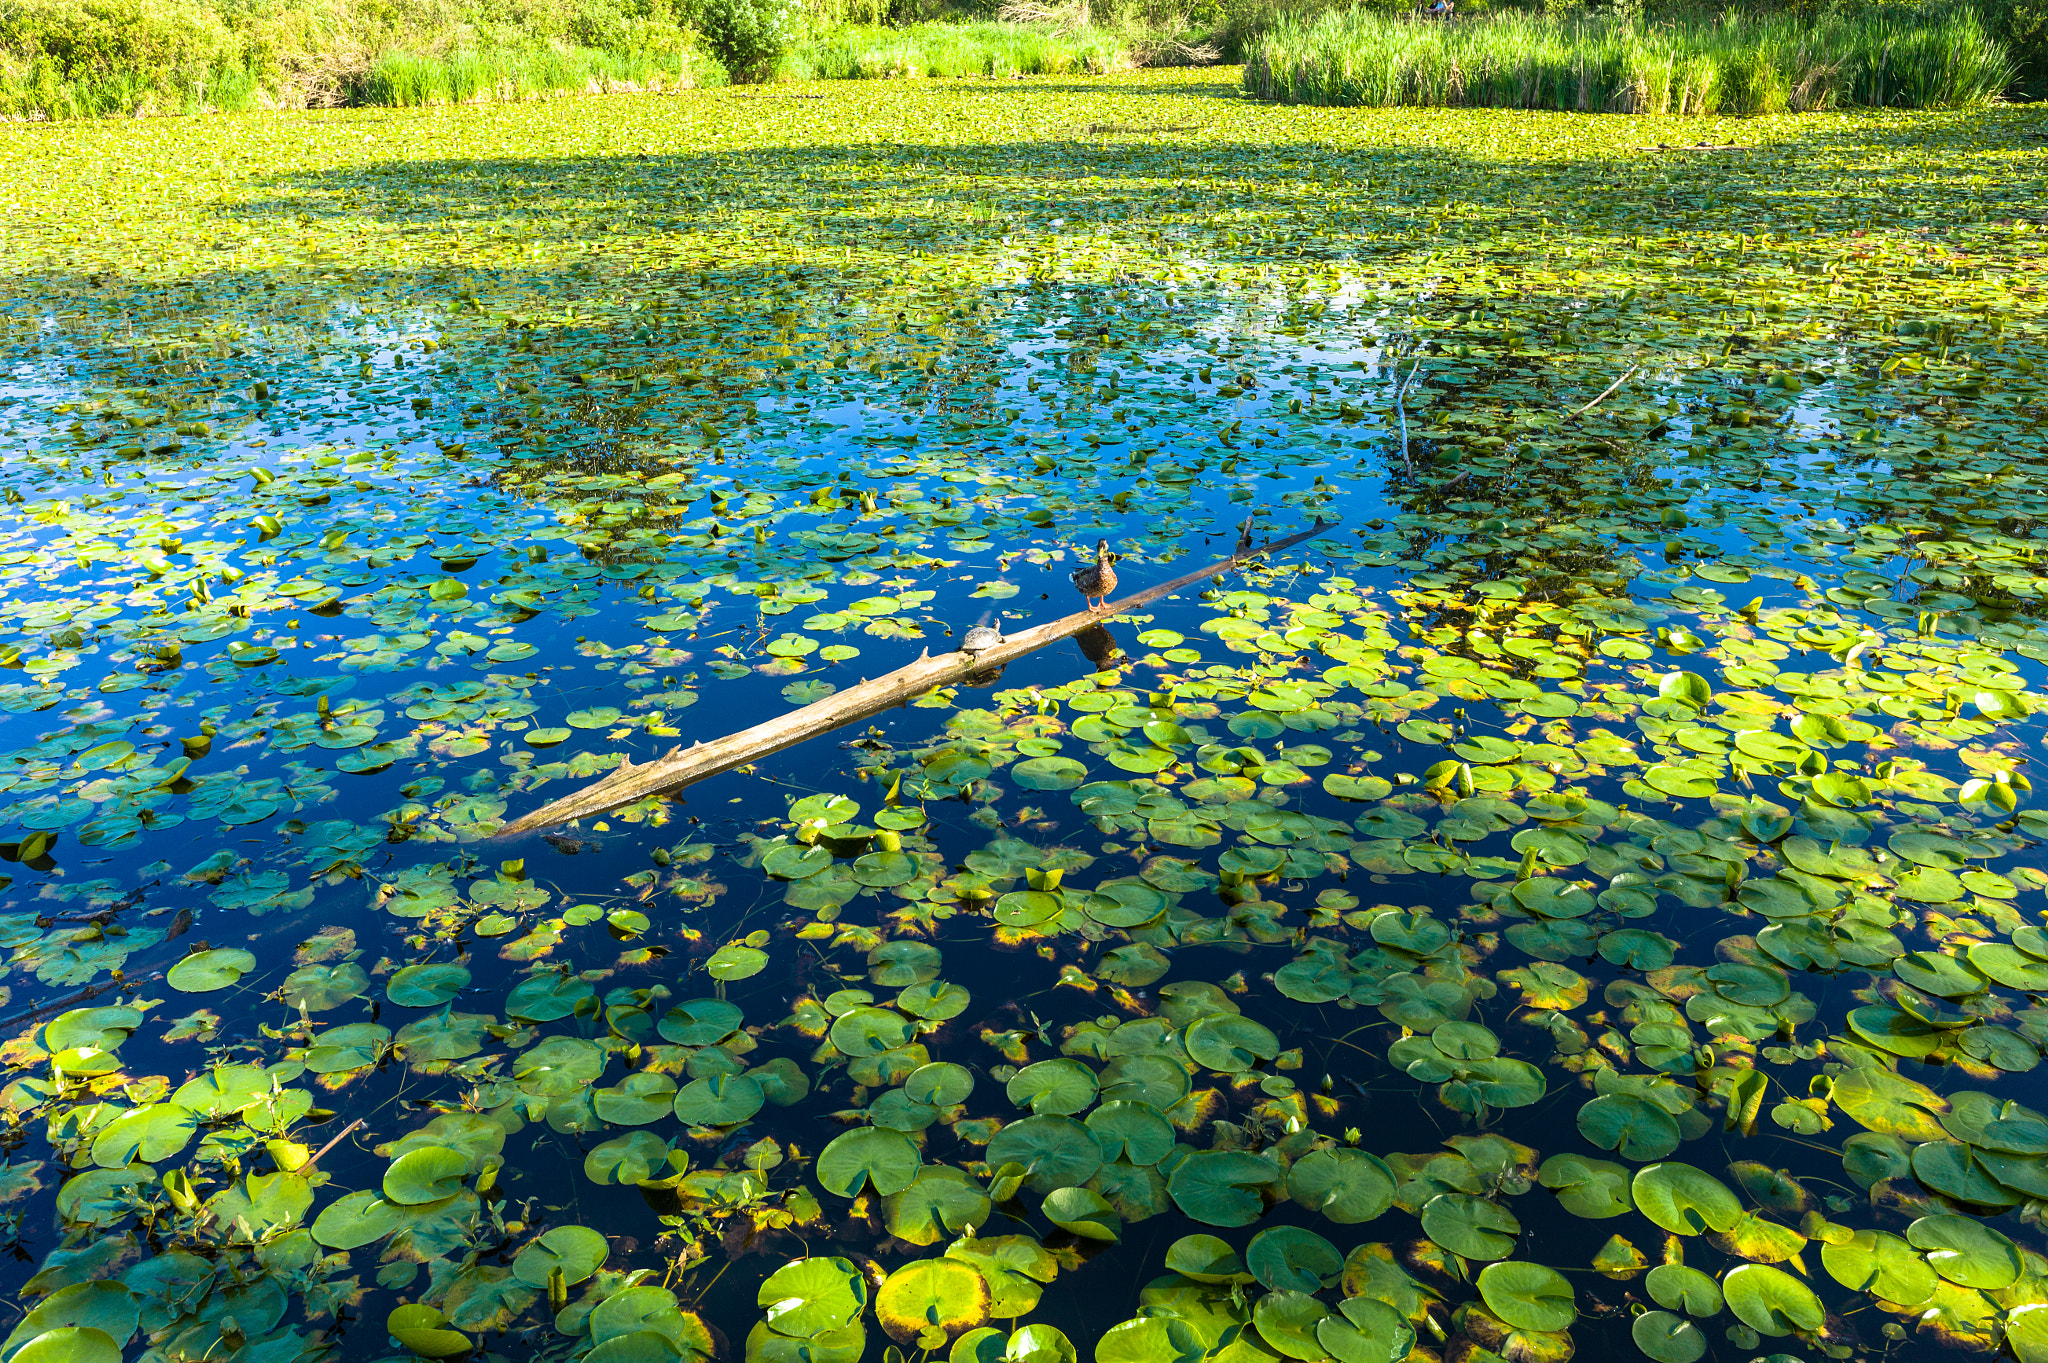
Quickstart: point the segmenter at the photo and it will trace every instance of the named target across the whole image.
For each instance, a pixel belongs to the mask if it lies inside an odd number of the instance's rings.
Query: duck
[[[1071,580],[1087,599],[1089,610],[1105,609],[1108,595],[1115,590],[1118,580],[1112,565],[1112,556],[1106,539],[1100,539],[1097,544],[1094,561],[1079,568],[1071,576]]]

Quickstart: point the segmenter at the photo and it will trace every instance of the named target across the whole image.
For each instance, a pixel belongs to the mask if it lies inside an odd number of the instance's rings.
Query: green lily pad
[[[432,1359],[455,1357],[468,1352],[473,1345],[469,1337],[449,1327],[448,1319],[440,1311],[426,1305],[406,1304],[393,1308],[387,1315],[385,1332],[417,1356]]]
[[[872,1007],[856,1007],[833,1021],[830,1031],[831,1044],[843,1054],[854,1057],[876,1056],[908,1045],[914,1033],[911,1023],[902,1015],[892,1010]]]
[[[1636,1094],[1618,1093],[1599,1096],[1581,1107],[1576,1118],[1579,1132],[1594,1146],[1615,1151],[1625,1158],[1637,1161],[1657,1160],[1675,1150],[1680,1142],[1680,1132],[1674,1117]]]
[[[967,1227],[985,1225],[993,1204],[981,1185],[960,1169],[941,1165],[922,1167],[909,1187],[884,1199],[883,1214],[891,1234],[911,1244],[930,1245],[963,1233]]]
[[[1086,779],[1087,769],[1081,762],[1060,755],[1029,758],[1010,767],[1010,777],[1020,787],[1033,790],[1069,790],[1078,788]]]
[[[594,1112],[604,1122],[618,1126],[647,1125],[668,1116],[676,1099],[676,1085],[668,1076],[652,1071],[638,1071],[626,1075],[618,1084],[592,1090],[590,1096]]]
[[[1282,1176],[1276,1164],[1242,1151],[1211,1151],[1192,1152],[1172,1169],[1168,1179],[1168,1191],[1177,1207],[1186,1215],[1203,1224],[1225,1227],[1245,1226],[1254,1223],[1264,1211],[1264,1202],[1256,1190],[1277,1184]]]
[[[1882,1231],[1860,1228],[1845,1241],[1823,1244],[1821,1251],[1822,1264],[1831,1277],[1844,1286],[1901,1306],[1916,1306],[1929,1300],[1937,1285],[1937,1274],[1906,1240]]]
[[[1710,1276],[1696,1268],[1681,1264],[1666,1263],[1651,1269],[1645,1279],[1645,1288],[1657,1305],[1701,1320],[1717,1315],[1724,1308],[1724,1299],[1719,1284]]]
[[[1173,1127],[1157,1108],[1143,1101],[1113,1100],[1103,1104],[1088,1114],[1084,1124],[1102,1148],[1106,1161],[1123,1160],[1133,1165],[1145,1167],[1157,1164],[1174,1150],[1176,1142]]]
[[[89,1326],[63,1326],[32,1334],[12,1356],[10,1363],[121,1363],[123,1352],[121,1346],[105,1331]]]
[[[866,1276],[849,1260],[833,1256],[814,1256],[789,1262],[768,1276],[757,1291],[757,1300],[768,1326],[782,1335],[797,1339],[813,1339],[842,1330],[860,1320],[869,1298]]]
[[[1558,1154],[1546,1158],[1538,1170],[1538,1182],[1555,1192],[1561,1205],[1574,1215],[1592,1219],[1610,1218],[1634,1209],[1630,1172],[1625,1166],[1608,1161],[1570,1154]]]
[[[398,1006],[419,1008],[438,1007],[450,1003],[471,981],[471,971],[458,963],[411,964],[395,972],[385,986],[386,1000]]]
[[[1656,1363],[1696,1363],[1705,1356],[1709,1348],[1709,1340],[1695,1323],[1668,1311],[1654,1310],[1636,1317],[1631,1326],[1631,1338],[1641,1352]]]
[[[1459,1193],[1440,1193],[1424,1204],[1420,1217],[1424,1233],[1439,1246],[1466,1259],[1479,1260],[1503,1260],[1514,1251],[1521,1229],[1519,1220],[1503,1206],[1482,1197]]]
[[[1206,1234],[1194,1234],[1180,1237],[1169,1246],[1165,1258],[1165,1267],[1196,1282],[1223,1284],[1251,1282],[1252,1278],[1238,1253],[1222,1238]]]
[[[902,1092],[914,1101],[937,1107],[945,1107],[964,1102],[974,1092],[975,1082],[972,1072],[964,1066],[950,1062],[934,1062],[915,1069],[903,1082]]]
[[[565,1283],[572,1285],[584,1281],[601,1267],[609,1255],[609,1245],[603,1234],[584,1226],[571,1225],[555,1227],[543,1232],[519,1251],[512,1265],[513,1277],[535,1288],[546,1288],[553,1273],[559,1270]]]
[[[741,944],[729,943],[715,950],[706,962],[705,969],[715,980],[728,981],[750,978],[766,968],[769,958],[765,951]]]
[[[173,965],[166,974],[165,981],[171,988],[187,993],[216,992],[236,984],[242,976],[254,970],[257,963],[253,953],[239,948],[217,948],[192,953]]]
[[[1744,1213],[1739,1196],[1713,1176],[1689,1164],[1666,1162],[1647,1166],[1635,1174],[1630,1191],[1638,1209],[1654,1223],[1676,1235],[1699,1235],[1729,1231]]]
[[[663,1039],[678,1045],[695,1046],[716,1045],[738,1030],[745,1015],[738,1006],[722,999],[691,999],[675,1005],[666,1011],[657,1025],[657,1031]]]
[[[382,1193],[387,1201],[402,1206],[414,1206],[441,1201],[460,1192],[470,1171],[468,1160],[456,1151],[441,1146],[427,1146],[401,1155],[388,1166],[382,1179]]]
[[[1389,1303],[1364,1296],[1350,1296],[1338,1304],[1338,1312],[1326,1317],[1316,1325],[1315,1340],[1337,1363],[1398,1363],[1412,1354],[1416,1337],[1411,1323]]]
[[[1926,1086],[1887,1070],[1857,1068],[1838,1077],[1830,1094],[1834,1103],[1868,1130],[1918,1141],[1938,1141],[1944,1134],[1939,1118],[1948,1108],[1948,1102]]]
[[[1061,1058],[1037,1062],[1022,1069],[1007,1083],[1006,1096],[1013,1105],[1029,1108],[1033,1114],[1070,1115],[1084,1111],[1096,1101],[1098,1089],[1095,1073],[1074,1059]]]
[[[1310,1294],[1294,1291],[1275,1291],[1259,1298],[1253,1309],[1253,1318],[1260,1339],[1270,1348],[1290,1359],[1314,1360],[1324,1357],[1324,1350],[1317,1336],[1317,1329],[1329,1316],[1328,1308]]]
[[[1122,1219],[1107,1200],[1086,1187],[1070,1186],[1056,1189],[1044,1198],[1041,1209],[1046,1218],[1068,1232],[1086,1239],[1114,1242],[1121,1236]]]
[[[1577,1317],[1574,1293],[1569,1281],[1554,1270],[1529,1261],[1493,1262],[1481,1271],[1476,1284],[1490,1312],[1518,1330],[1554,1332],[1568,1329]]]
[[[1959,1286],[1986,1291],[2002,1290],[2016,1282],[2025,1268],[2018,1249],[2010,1239],[1974,1218],[1936,1213],[1916,1220],[1907,1228],[1906,1243],[1924,1253],[1926,1262],[1940,1277]]]
[[[673,1110],[677,1119],[691,1125],[714,1127],[730,1126],[747,1120],[760,1111],[766,1100],[765,1092],[755,1080],[743,1075],[717,1074],[693,1080],[673,1095]]]
[[[1185,1043],[1190,1057],[1208,1068],[1226,1073],[1243,1072],[1262,1060],[1273,1060],[1280,1052],[1279,1040],[1269,1028],[1240,1014],[1222,1014],[1198,1019],[1188,1029]]]
[[[1798,1331],[1818,1331],[1825,1322],[1826,1312],[1813,1290],[1791,1274],[1766,1264],[1744,1264],[1728,1272],[1721,1285],[1728,1308],[1743,1323],[1764,1336],[1781,1336]]]
[[[1313,1151],[1294,1162],[1288,1173],[1287,1187],[1291,1199],[1339,1224],[1357,1224],[1376,1219],[1394,1203],[1397,1178],[1382,1159],[1360,1149],[1332,1148]]]
[[[1104,1162],[1101,1147],[1088,1128],[1066,1116],[1036,1115],[1005,1125],[988,1144],[985,1158],[993,1166],[1014,1163],[1027,1170],[1026,1185],[1043,1196],[1063,1187],[1078,1186],[1092,1178]]]
[[[861,1128],[838,1135],[819,1152],[815,1172],[820,1185],[839,1196],[853,1198],[865,1185],[884,1196],[902,1191],[912,1183],[922,1162],[918,1147],[903,1133],[874,1128]]]
[[[931,1021],[945,1021],[963,1014],[972,1001],[971,992],[959,985],[944,981],[928,981],[905,990],[894,1001],[895,1006],[906,1014]]]
[[[1324,1237],[1299,1227],[1279,1226],[1260,1231],[1252,1237],[1245,1254],[1245,1263],[1255,1280],[1271,1291],[1293,1291],[1312,1294],[1334,1282],[1343,1266],[1343,1254]]]

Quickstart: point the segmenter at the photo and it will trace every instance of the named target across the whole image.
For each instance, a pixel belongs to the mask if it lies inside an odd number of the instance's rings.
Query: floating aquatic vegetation
[[[1033,84],[828,93],[757,125],[730,94],[536,109],[24,130],[53,172],[19,184],[0,339],[6,734],[7,1157],[0,1192],[26,1312],[0,1348],[28,1361],[515,1355],[555,1358],[1342,1359],[1565,1359],[1580,1345],[1687,1360],[1942,1345],[2044,1358],[2040,1060],[2048,970],[2028,754],[2040,708],[2038,295],[2022,110],[1745,123],[1742,149],[1693,156],[1694,124],[1241,108],[1181,73],[1065,90]],[[511,842],[491,837],[511,816],[674,744],[721,735],[999,623],[1071,608],[1070,570],[1105,535],[1133,584],[1241,533],[1335,516],[1344,529],[1128,621],[687,793]]]

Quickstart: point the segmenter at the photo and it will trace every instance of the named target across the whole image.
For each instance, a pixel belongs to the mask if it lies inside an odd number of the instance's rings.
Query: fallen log
[[[1008,637],[986,650],[923,656],[898,670],[858,684],[798,710],[713,741],[675,749],[655,761],[634,765],[627,759],[603,779],[505,824],[495,836],[508,837],[613,810],[653,795],[679,789],[902,704],[934,688],[987,675],[1050,644],[1075,635],[1116,615],[1172,594],[1192,584],[1233,569],[1252,557],[1284,549],[1319,535],[1336,524],[1318,521],[1308,530],[1258,547],[1249,545],[1249,519],[1237,550],[1228,558],[1139,591],[1096,610],[1085,610]]]

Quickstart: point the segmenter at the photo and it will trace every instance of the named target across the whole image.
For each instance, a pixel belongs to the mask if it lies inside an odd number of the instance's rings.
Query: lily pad
[[[1742,1217],[1744,1209],[1738,1196],[1718,1179],[1690,1164],[1667,1162],[1647,1166],[1635,1174],[1630,1191],[1638,1209],[1654,1223],[1676,1235],[1698,1235],[1728,1231]]]
[[[1071,1186],[1056,1189],[1044,1198],[1041,1209],[1046,1218],[1066,1231],[1085,1239],[1114,1242],[1121,1234],[1121,1218],[1108,1201],[1098,1194],[1084,1187]]]
[[[1976,1219],[1948,1214],[1936,1214],[1918,1218],[1907,1228],[1906,1241],[1924,1254],[1927,1264],[1942,1278],[1963,1287],[1995,1292],[2014,1284],[2024,1270],[2020,1252],[2010,1239]]]
[[[1168,1190],[1178,1208],[1186,1215],[1203,1224],[1228,1227],[1253,1224],[1264,1211],[1264,1202],[1256,1190],[1278,1184],[1282,1174],[1272,1162],[1241,1151],[1195,1151],[1179,1162],[1169,1175]]]
[[[918,1147],[903,1133],[873,1128],[863,1128],[843,1133],[828,1143],[817,1156],[816,1175],[820,1185],[839,1196],[853,1198],[866,1185],[882,1196],[900,1192],[912,1183],[922,1162]]]
[[[1812,1289],[1788,1272],[1771,1266],[1751,1263],[1732,1269],[1723,1280],[1722,1288],[1729,1310],[1743,1323],[1764,1336],[1781,1336],[1797,1331],[1816,1331],[1824,1324],[1826,1312]]]
[[[757,1300],[771,1329],[783,1335],[799,1339],[811,1339],[843,1329],[859,1320],[870,1297],[866,1277],[850,1260],[834,1256],[815,1256],[792,1261],[770,1274],[757,1291]]]
[[[386,1170],[381,1184],[384,1199],[401,1206],[413,1206],[441,1201],[460,1192],[470,1171],[468,1160],[456,1151],[441,1146],[428,1146],[400,1155]]]
[[[934,1338],[942,1344],[987,1322],[991,1301],[989,1288],[982,1275],[969,1265],[949,1258],[915,1260],[893,1271],[875,1294],[875,1316],[888,1335],[906,1345],[923,1338]]]
[[[1669,1311],[1655,1310],[1637,1316],[1631,1326],[1631,1338],[1641,1352],[1656,1363],[1696,1363],[1705,1356],[1709,1348],[1709,1340],[1695,1323]]]
[[[1342,1147],[1313,1151],[1294,1162],[1288,1173],[1287,1188],[1291,1199],[1339,1224],[1356,1224],[1376,1219],[1393,1204],[1397,1179],[1382,1159],[1363,1150]]]
[[[1430,1199],[1422,1208],[1421,1221],[1424,1233],[1439,1246],[1466,1259],[1486,1261],[1504,1259],[1514,1251],[1521,1229],[1519,1220],[1504,1207],[1483,1197],[1460,1193],[1441,1193]]]
[[[1312,1294],[1334,1282],[1343,1266],[1343,1254],[1324,1237],[1299,1227],[1279,1226],[1260,1231],[1252,1237],[1245,1254],[1245,1264],[1255,1279],[1270,1291],[1293,1291]]]
[[[254,970],[257,963],[253,953],[239,948],[217,948],[192,953],[174,964],[166,974],[165,981],[171,988],[187,993],[216,992],[233,986],[246,974]]]
[[[989,1143],[985,1157],[992,1166],[1014,1163],[1026,1170],[1026,1185],[1043,1196],[1063,1187],[1079,1186],[1092,1178],[1103,1163],[1102,1148],[1086,1126],[1067,1117],[1054,1115],[1036,1115],[1005,1125]]]
[[[1524,1260],[1490,1263],[1480,1273],[1476,1284],[1489,1311],[1517,1330],[1553,1332],[1567,1330],[1577,1317],[1574,1292],[1568,1280],[1552,1269]]]
[[[543,1232],[520,1250],[512,1265],[513,1277],[535,1288],[546,1288],[553,1273],[560,1271],[564,1282],[571,1285],[584,1281],[601,1267],[609,1255],[609,1245],[603,1235],[588,1227],[572,1225],[555,1227]]]
[[[1821,1248],[1821,1261],[1829,1275],[1842,1285],[1900,1306],[1916,1306],[1929,1300],[1937,1287],[1937,1276],[1933,1268],[1907,1241],[1886,1232],[1865,1228],[1854,1231],[1846,1241],[1826,1243]]]

